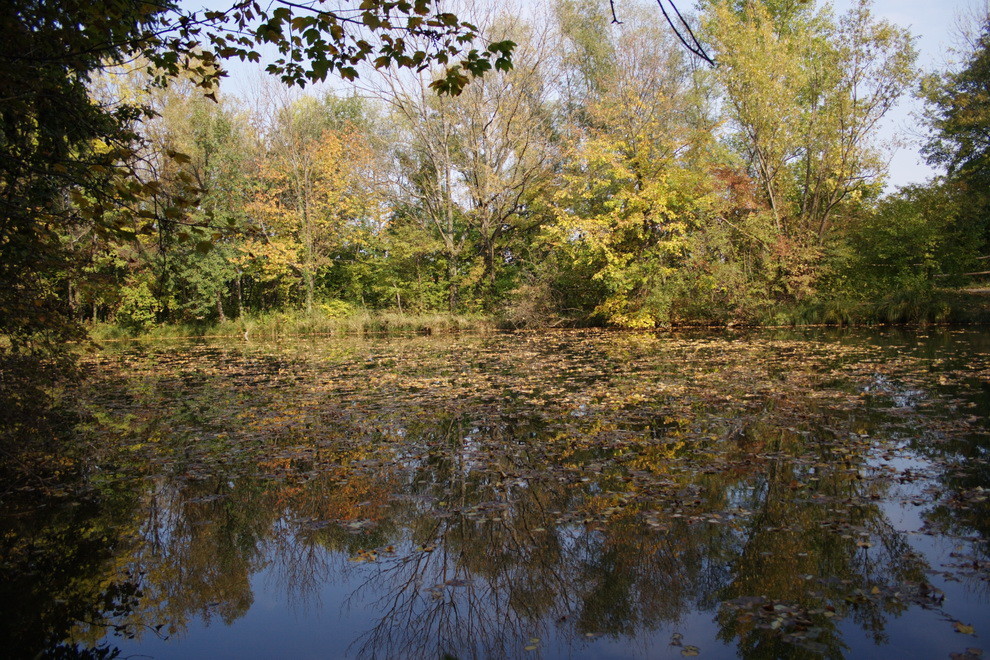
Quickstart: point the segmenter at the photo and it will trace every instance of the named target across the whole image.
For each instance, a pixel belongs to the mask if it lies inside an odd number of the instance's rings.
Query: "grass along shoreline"
[[[446,334],[464,332],[484,332],[497,330],[497,324],[490,317],[479,315],[463,315],[438,313],[414,314],[391,312],[361,312],[344,316],[332,316],[319,312],[307,314],[303,311],[285,311],[246,316],[214,323],[192,324],[166,324],[150,326],[142,329],[125,327],[118,324],[105,322],[89,325],[90,338],[97,341],[140,338],[155,339],[198,337],[235,337],[245,339],[276,339],[287,336],[378,334]]]
[[[90,337],[97,341],[121,340],[138,338],[151,339],[225,337],[268,340],[289,336],[324,335],[381,335],[481,333],[524,328],[528,329],[601,326],[581,319],[533,319],[521,326],[492,315],[436,313],[409,314],[392,311],[362,311],[345,315],[331,315],[319,310],[309,314],[299,310],[249,315],[216,323],[155,325],[143,328],[126,327],[115,323],[103,322],[88,326]],[[745,321],[702,319],[674,323],[671,327],[692,328],[713,328],[737,326],[764,327],[854,326],[952,324],[990,324],[990,289],[981,290],[943,291],[926,298],[907,296],[875,301],[872,305],[859,301],[829,301],[783,311],[773,318]]]

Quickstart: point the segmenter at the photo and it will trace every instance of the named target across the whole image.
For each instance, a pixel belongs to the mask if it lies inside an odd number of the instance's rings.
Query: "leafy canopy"
[[[66,285],[65,252],[60,235],[68,230],[126,239],[157,230],[165,223],[183,223],[201,191],[190,180],[186,197],[172,197],[166,205],[155,200],[161,186],[141,174],[139,124],[154,112],[138,101],[103,102],[92,97],[89,85],[100,70],[142,57],[150,63],[153,82],[162,86],[179,75],[190,78],[210,97],[224,74],[223,59],[261,60],[260,47],[273,44],[281,56],[266,68],[287,83],[298,85],[323,80],[331,73],[347,78],[357,77],[359,65],[421,69],[442,67],[433,87],[441,93],[456,94],[473,78],[491,69],[511,69],[512,41],[500,41],[476,48],[477,28],[427,0],[404,1],[368,0],[341,6],[320,1],[263,3],[239,0],[223,11],[188,12],[172,1],[151,3],[128,0],[13,0],[0,4],[0,172],[0,334],[9,337],[15,349],[41,343],[53,346],[80,333],[58,292]]]

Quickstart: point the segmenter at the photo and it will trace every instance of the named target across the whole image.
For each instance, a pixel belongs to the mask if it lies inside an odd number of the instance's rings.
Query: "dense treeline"
[[[959,285],[987,251],[987,101],[990,24],[984,24],[968,60],[957,71],[924,79],[933,136],[925,154],[948,173],[930,184],[883,197],[886,163],[876,135],[880,121],[901,95],[918,88],[915,54],[907,31],[873,17],[865,1],[843,16],[801,0],[701,3],[698,35],[719,65],[713,69],[685,52],[654,7],[622,3],[622,23],[614,23],[608,2],[559,0],[537,26],[495,10],[475,20],[488,42],[515,43],[512,67],[489,71],[457,95],[437,95],[434,71],[384,67],[363,74],[353,93],[298,92],[272,81],[238,97],[215,89],[208,99],[192,76],[175,75],[167,87],[152,87],[140,63],[106,68],[88,82],[88,93],[103,107],[146,107],[125,119],[138,147],[120,155],[138,164],[129,170],[145,194],[110,232],[87,222],[53,227],[59,259],[38,275],[59,305],[80,322],[110,322],[134,332],[169,323],[206,325],[292,309],[311,317],[340,317],[362,310],[479,313],[516,325],[574,322],[644,328],[677,323],[745,323],[922,319],[946,315],[941,289]],[[84,209],[104,201],[70,187],[53,193]]]

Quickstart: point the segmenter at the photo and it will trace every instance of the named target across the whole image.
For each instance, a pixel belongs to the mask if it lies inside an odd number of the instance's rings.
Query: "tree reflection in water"
[[[458,347],[373,345],[327,355],[243,354],[230,348],[223,369],[192,354],[154,357],[155,366],[124,382],[120,391],[88,399],[108,419],[128,419],[127,425],[94,424],[87,433],[135,449],[113,458],[121,479],[103,485],[96,510],[82,524],[113,527],[107,552],[87,567],[91,587],[70,595],[85,606],[65,608],[61,623],[47,617],[22,648],[51,649],[64,641],[93,649],[109,628],[141,638],[156,630],[180,640],[191,626],[216,619],[229,626],[254,604],[252,577],[264,572],[297,611],[359,607],[370,613],[365,631],[352,631],[351,654],[361,657],[517,657],[533,649],[591,655],[597,641],[653,638],[698,612],[711,613],[719,638],[745,658],[845,656],[851,625],[884,645],[890,620],[912,609],[927,608],[952,621],[931,575],[955,570],[934,563],[889,516],[893,506],[915,499],[933,533],[966,539],[970,580],[986,580],[986,514],[985,410],[975,411],[972,425],[962,429],[955,410],[941,404],[929,370],[867,342],[840,350],[833,343],[802,340],[724,342],[574,334],[536,345],[524,337],[466,341],[471,362],[450,362]],[[52,522],[39,519],[7,536],[8,551],[46,545],[48,555],[82,556],[71,533],[50,541]],[[862,384],[879,368],[907,387],[927,391],[927,406],[897,410],[890,392],[874,393]],[[65,599],[66,587],[31,580],[27,556],[7,562],[34,600]],[[352,592],[344,603],[322,601],[331,582]],[[105,606],[126,584],[134,584],[132,595]],[[967,396],[962,378],[951,396]],[[124,356],[129,367],[150,361]]]

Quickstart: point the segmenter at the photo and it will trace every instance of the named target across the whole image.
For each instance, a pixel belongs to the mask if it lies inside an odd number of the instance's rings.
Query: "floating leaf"
[[[956,632],[963,634],[971,635],[975,635],[975,628],[971,625],[964,624],[960,621],[956,621],[954,624],[954,628]]]

